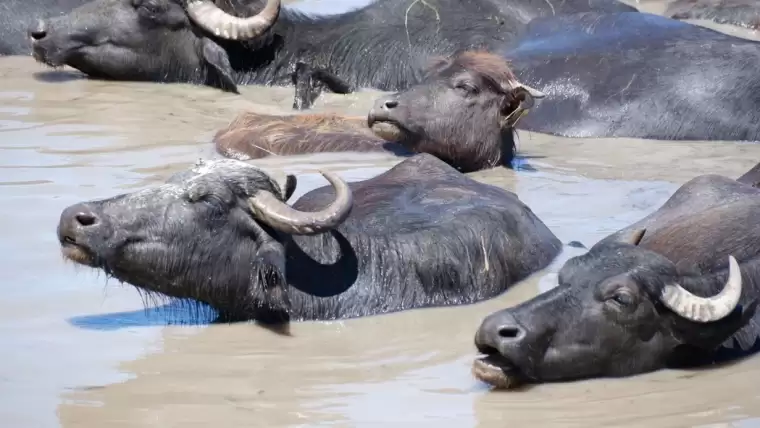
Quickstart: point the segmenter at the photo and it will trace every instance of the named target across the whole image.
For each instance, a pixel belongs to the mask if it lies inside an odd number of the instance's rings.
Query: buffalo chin
[[[94,268],[98,267],[95,262],[95,258],[90,250],[83,246],[69,241],[61,243],[61,250],[63,257],[76,263]]]
[[[34,48],[32,52],[32,55],[35,60],[40,63],[53,68],[59,68],[64,66],[65,64],[64,58],[60,55],[49,55],[48,53],[38,49]]]
[[[509,360],[497,353],[482,356],[474,360],[472,367],[472,373],[475,378],[488,384],[497,389],[513,389],[520,386],[524,383],[519,371]]]
[[[396,142],[404,139],[407,134],[406,130],[398,124],[390,121],[376,121],[371,126],[371,131],[377,136],[387,141]]]

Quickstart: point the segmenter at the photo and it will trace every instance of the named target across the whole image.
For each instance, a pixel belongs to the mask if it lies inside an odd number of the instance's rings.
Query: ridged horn
[[[349,215],[353,205],[353,198],[351,190],[347,183],[335,173],[324,171],[319,171],[333,187],[336,193],[334,201],[328,206],[320,211],[312,212],[298,211],[280,200],[277,196],[267,191],[261,191],[249,199],[249,205],[253,213],[259,220],[280,231],[295,235],[314,235],[333,229],[342,223]]]
[[[677,284],[669,284],[664,287],[660,298],[663,304],[682,317],[697,322],[704,323],[718,321],[729,315],[738,305],[742,289],[742,280],[740,268],[734,256],[729,256],[729,276],[722,290],[716,295],[708,298],[698,297]]]
[[[255,16],[244,18],[235,17],[222,10],[210,0],[190,0],[186,7],[188,15],[197,25],[221,38],[232,40],[247,40],[254,39],[268,30],[273,26],[279,15],[281,7],[281,0],[268,0],[263,10]]]

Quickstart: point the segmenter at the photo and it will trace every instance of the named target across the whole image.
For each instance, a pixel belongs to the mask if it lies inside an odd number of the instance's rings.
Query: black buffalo
[[[286,8],[281,10],[279,0],[257,0],[191,0],[94,0],[63,17],[47,20],[29,33],[34,41],[34,57],[51,66],[69,65],[95,77],[125,80],[198,83],[235,91],[240,84],[288,85],[297,62],[306,63],[316,71],[326,70],[338,76],[352,88],[371,87],[383,90],[399,90],[418,80],[423,62],[428,55],[445,55],[459,50],[502,46],[514,37],[521,25],[540,14],[569,13],[587,10],[618,11],[635,9],[613,0],[575,0],[546,5],[543,0],[524,0],[516,2],[485,0],[388,0],[378,1],[358,10],[339,15],[312,17]],[[338,86],[336,91],[344,92],[345,88]]]
[[[354,151],[390,151],[396,154],[429,153],[464,172],[511,164],[515,151],[513,127],[543,94],[518,82],[504,59],[489,53],[468,51],[449,58],[441,58],[433,62],[424,81],[398,93],[380,97],[366,118],[341,117],[334,115],[293,115],[285,117],[253,113],[242,113],[228,126],[217,133],[214,139],[217,150],[226,156],[256,158],[273,154],[284,155],[323,152]]]
[[[515,46],[504,51],[519,79],[545,93],[546,97],[519,124],[517,128],[570,137],[630,137],[670,140],[760,140],[760,73],[760,43],[731,36],[698,26],[646,13],[600,14],[590,12],[531,21]]]
[[[497,296],[517,281],[548,265],[561,249],[561,243],[517,196],[501,189],[476,182],[429,155],[423,154],[407,159],[384,174],[365,181],[348,184],[332,173],[323,174],[332,185],[305,194],[292,207],[284,203],[295,190],[296,179],[290,175],[282,187],[258,168],[237,160],[203,161],[190,170],[177,174],[160,187],[70,206],[61,213],[58,235],[65,257],[102,270],[145,291],[204,302],[217,309],[222,320],[253,320],[275,323],[291,320],[322,320],[363,316],[422,307],[465,304]]]
[[[31,50],[31,43],[28,30],[34,27],[40,19],[62,15],[92,0],[1,0],[0,5],[0,55],[28,55]]]
[[[681,367],[713,362],[755,351],[760,330],[760,316],[755,312],[760,288],[760,189],[723,176],[704,175],[687,182],[658,210],[636,223],[600,241],[585,254],[569,260],[558,272],[558,287],[516,306],[496,312],[485,318],[476,334],[475,341],[478,350],[487,355],[474,363],[473,372],[480,379],[498,386],[508,386],[515,382],[549,382],[594,377],[620,377],[651,371],[670,366]]]
[[[668,4],[665,15],[678,19],[697,19],[710,20],[718,23],[735,25],[751,29],[760,29],[760,3],[756,0],[675,0]]]

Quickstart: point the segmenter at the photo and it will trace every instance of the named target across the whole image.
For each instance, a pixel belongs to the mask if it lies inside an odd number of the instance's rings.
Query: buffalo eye
[[[164,8],[160,1],[154,0],[133,0],[133,6],[140,11],[146,12],[149,15],[155,15],[159,14],[164,11]]]
[[[478,93],[478,88],[474,85],[470,83],[466,82],[459,82],[455,84],[455,88],[466,95],[474,95]]]
[[[607,300],[609,302],[621,308],[630,308],[634,306],[636,302],[636,298],[633,293],[629,290],[625,288],[621,287],[616,290]]]

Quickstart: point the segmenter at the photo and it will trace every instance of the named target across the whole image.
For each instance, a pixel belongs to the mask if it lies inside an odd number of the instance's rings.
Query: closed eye
[[[460,82],[455,85],[455,89],[459,90],[469,95],[473,95],[478,93],[478,88],[475,86],[469,83],[464,82]]]

